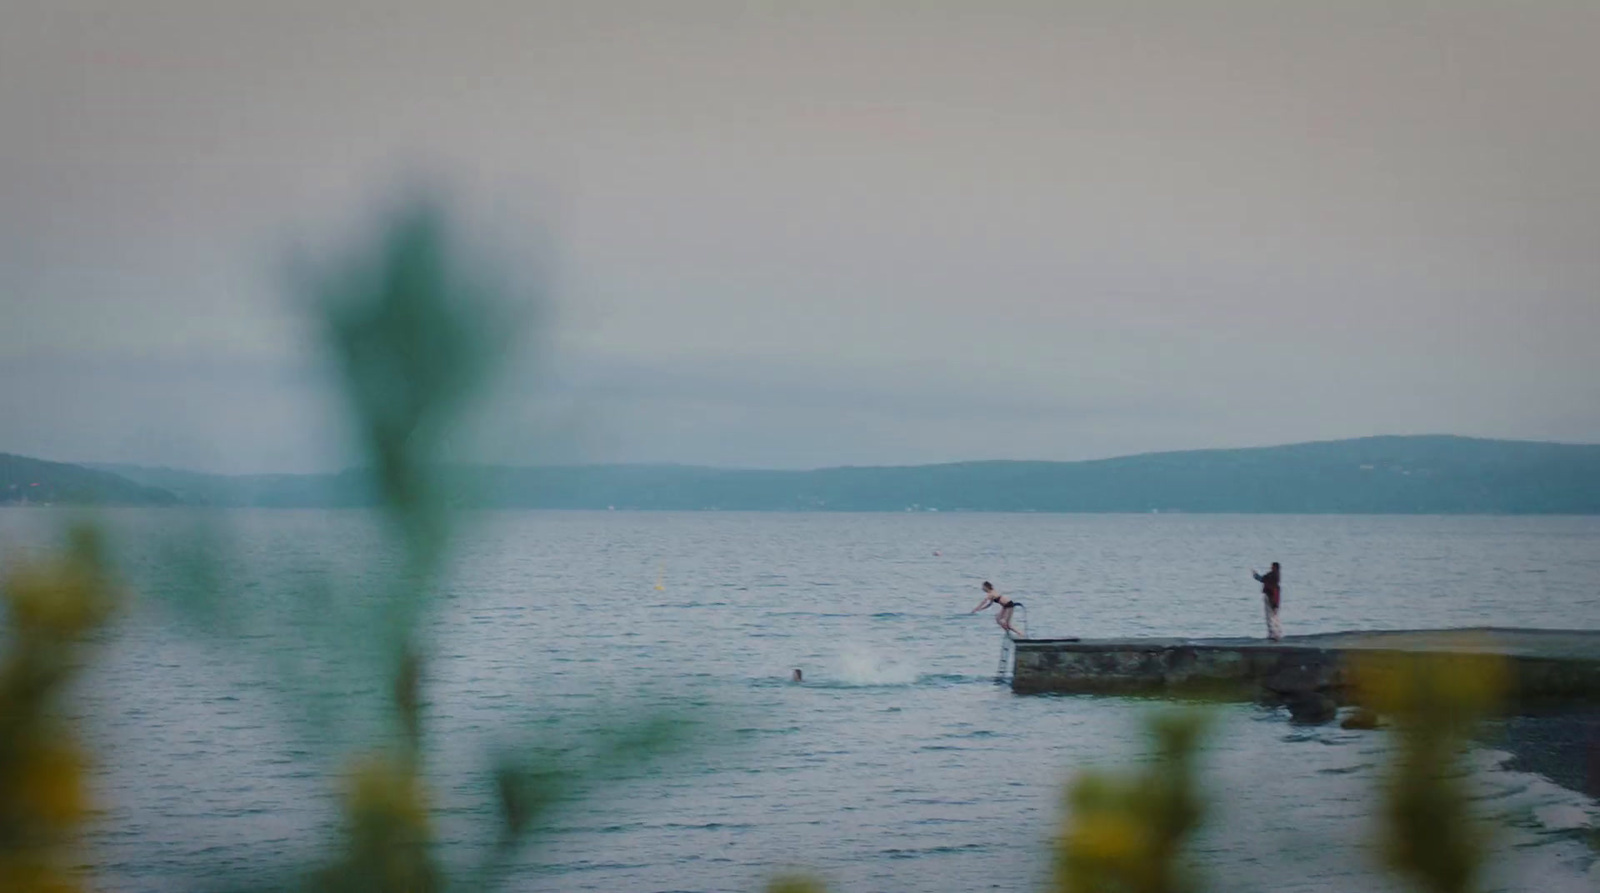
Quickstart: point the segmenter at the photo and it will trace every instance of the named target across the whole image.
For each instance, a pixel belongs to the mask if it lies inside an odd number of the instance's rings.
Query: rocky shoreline
[[[1506,764],[1507,768],[1539,774],[1566,788],[1600,799],[1600,706],[1583,706],[1510,716],[1487,723],[1478,738],[1480,744],[1513,754]]]

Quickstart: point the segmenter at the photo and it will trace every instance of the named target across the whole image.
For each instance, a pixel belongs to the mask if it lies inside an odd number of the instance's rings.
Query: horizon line
[[[626,461],[515,464],[477,461],[444,462],[445,467],[517,469],[642,468],[669,468],[732,472],[800,474],[843,469],[904,469],[986,464],[1032,464],[1071,465],[1160,456],[1259,451],[1378,440],[1443,440],[1570,447],[1600,447],[1600,443],[1430,433],[1426,434],[1379,434],[1249,446],[1191,448],[1137,452],[1083,459],[1028,459],[1006,458],[967,459],[909,464],[842,464],[789,468],[717,465],[676,462]],[[2,456],[102,470],[117,468],[172,472],[226,478],[305,477],[334,477],[364,470],[365,466],[353,465],[333,470],[298,472],[222,472],[200,471],[166,465],[145,465],[127,462],[75,461],[48,459],[16,453],[0,452]]]

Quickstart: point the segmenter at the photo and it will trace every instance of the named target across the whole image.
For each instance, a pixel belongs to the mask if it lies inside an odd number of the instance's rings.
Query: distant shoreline
[[[451,506],[453,512],[476,513],[630,514],[667,515],[671,514],[896,516],[909,515],[913,517],[987,515],[1060,517],[1067,516],[1138,517],[1150,516],[1210,518],[1219,517],[1270,517],[1293,518],[1330,517],[1362,518],[1600,518],[1600,512],[1447,512],[1237,511],[1153,512],[1106,510],[1072,510],[1050,511],[992,509],[959,509],[932,513],[899,511],[883,509],[748,509],[619,507],[615,508],[520,506]],[[380,512],[383,508],[376,503],[367,505],[215,505],[196,503],[131,504],[127,503],[18,503],[0,502],[0,510],[53,510],[80,512],[90,510],[232,511],[292,512],[297,511],[348,512]]]
[[[732,469],[672,465],[450,466],[440,468],[437,481],[446,503],[459,508],[573,510],[950,513],[1348,515],[1600,515],[1600,445],[1488,440],[1441,435],[1367,438],[1254,448],[1161,453],[1075,462],[992,460],[916,466],[838,467],[803,471]],[[0,505],[23,501],[71,504],[302,508],[357,508],[378,504],[369,475],[358,468],[334,474],[229,476],[122,465],[81,466],[0,454]]]

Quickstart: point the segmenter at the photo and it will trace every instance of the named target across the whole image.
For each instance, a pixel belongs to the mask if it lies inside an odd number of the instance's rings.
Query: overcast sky
[[[278,2],[10,0],[0,45],[0,450],[66,460],[164,464],[223,471],[309,471],[346,463],[307,329],[290,304],[278,262],[289,242],[345,238],[412,173],[428,172],[495,229],[513,264],[542,256],[557,321],[536,362],[519,362],[471,450],[492,461],[659,461],[781,467],[1007,458],[1075,459],[1145,451],[1420,432],[1596,442],[1600,431],[1600,2],[1571,2],[819,2]]]

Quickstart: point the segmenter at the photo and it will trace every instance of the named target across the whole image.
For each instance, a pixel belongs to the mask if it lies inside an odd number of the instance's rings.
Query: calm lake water
[[[1262,619],[1250,568],[1283,562],[1286,632],[1471,625],[1600,628],[1600,518],[527,513],[466,515],[442,593],[428,609],[430,774],[447,862],[468,867],[483,855],[496,823],[486,775],[494,755],[585,740],[584,733],[666,709],[699,721],[687,752],[635,771],[580,808],[560,814],[538,846],[518,856],[507,890],[758,890],[773,871],[803,865],[843,892],[1037,889],[1046,875],[1064,782],[1081,767],[1134,765],[1146,751],[1140,722],[1160,704],[1126,699],[1015,696],[994,681],[1001,636],[990,616],[968,616],[984,579],[1026,604],[1033,635],[1261,635]],[[138,593],[75,702],[101,764],[94,782],[104,814],[86,855],[107,890],[219,889],[278,880],[322,854],[335,820],[337,775],[352,755],[374,746],[384,698],[369,642],[385,628],[378,597],[397,563],[374,516],[360,512],[122,510],[103,513]],[[1212,811],[1192,854],[1215,890],[1397,890],[1371,869],[1371,795],[1389,744],[1384,733],[1290,727],[1283,712],[1236,704],[1217,708],[1203,767]],[[1600,816],[1596,803],[1537,777],[1498,768],[1503,754],[1476,751],[1481,809],[1497,827],[1494,889],[1594,890],[1600,873],[1577,829]],[[71,514],[56,509],[0,509],[0,552],[48,543]],[[225,599],[195,599],[194,580],[210,580]]]

